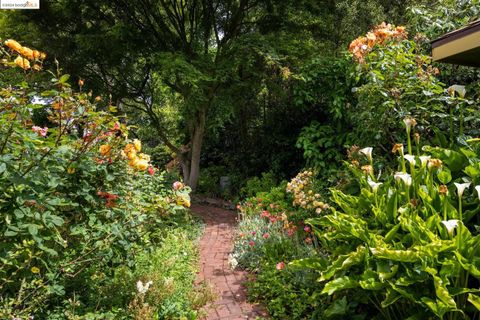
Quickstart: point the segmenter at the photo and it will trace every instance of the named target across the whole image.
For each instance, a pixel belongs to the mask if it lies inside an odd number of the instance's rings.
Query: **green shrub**
[[[475,190],[480,192],[479,144],[476,138],[455,150],[425,146],[422,154],[419,147],[414,154],[410,137],[413,133],[414,119],[408,118],[404,120],[407,130],[407,146],[408,154],[404,154],[403,145],[397,145],[395,149],[399,154],[398,170],[394,175],[388,171],[381,183],[372,167],[374,157],[370,149],[362,149],[366,156],[361,170],[356,166],[351,166],[362,189],[356,194],[346,194],[338,190],[332,190],[333,207],[331,213],[307,221],[314,227],[317,236],[328,256],[295,261],[294,265],[312,268],[320,274],[318,280],[324,285],[323,294],[330,295],[346,293],[349,301],[358,301],[356,297],[368,298],[369,302],[362,307],[375,306],[382,318],[395,319],[399,317],[464,319],[477,317],[480,309],[478,291],[480,262],[477,253],[480,242],[478,231],[478,196],[471,191],[470,185],[476,185]]]
[[[178,183],[174,190],[149,163],[149,155],[141,154],[141,142],[127,139],[128,128],[106,111],[97,111],[91,94],[72,90],[67,75],[56,74],[49,82],[38,81],[35,71],[21,72],[24,81],[0,89],[0,215],[2,222],[0,229],[0,318],[27,318],[31,316],[41,319],[77,318],[83,315],[86,319],[121,318],[127,315],[128,291],[118,291],[118,296],[111,298],[111,292],[103,292],[102,288],[110,282],[118,266],[126,266],[135,271],[135,256],[149,252],[164,242],[169,225],[174,224],[178,216],[185,214],[185,206],[189,206],[189,189]],[[10,54],[1,50],[6,60],[4,67],[11,71]],[[192,269],[184,270],[191,277]]]
[[[260,192],[264,192],[268,193],[273,187],[277,186],[278,181],[274,173],[270,172],[264,172],[261,177],[254,177],[246,181],[246,185],[240,189],[240,194],[243,198],[254,197]]]

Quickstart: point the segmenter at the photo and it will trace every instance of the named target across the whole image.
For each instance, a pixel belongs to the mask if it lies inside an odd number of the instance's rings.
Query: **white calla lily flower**
[[[405,156],[404,154],[404,158],[411,164],[414,165],[416,164],[416,160],[415,156],[410,154],[406,154]]]
[[[421,162],[422,167],[423,166],[426,166],[428,162],[429,159],[430,161],[431,157],[432,156],[420,156],[419,158]]]
[[[459,220],[455,219],[451,219],[453,220],[442,221],[442,223],[446,228],[449,234],[452,234],[454,229],[458,227],[458,224]]]
[[[461,85],[451,85],[447,90],[449,93],[450,94],[453,96],[453,95],[456,91],[460,97],[463,98],[465,97],[466,91],[465,86]]]
[[[465,182],[467,183],[454,183],[457,189],[458,197],[461,198],[462,198],[463,194],[465,189],[467,188],[472,184],[469,182]]]
[[[478,186],[475,186],[475,191],[476,189],[479,198],[480,200],[480,185],[476,185]]]
[[[369,186],[371,187],[373,192],[376,193],[380,185],[382,185],[382,183],[379,183],[372,181],[369,177],[368,182]]]
[[[370,162],[372,162],[372,154],[373,148],[371,147],[368,147],[364,148],[358,151],[361,153],[365,155]]]
[[[399,181],[401,180],[407,186],[411,186],[412,182],[412,179],[410,174],[402,172],[396,172],[394,176],[395,180]]]

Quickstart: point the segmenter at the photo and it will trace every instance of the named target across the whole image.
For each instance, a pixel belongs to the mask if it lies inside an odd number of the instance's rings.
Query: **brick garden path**
[[[218,295],[218,299],[207,307],[207,320],[215,320],[219,319],[226,320],[254,319],[267,316],[260,306],[250,304],[246,302],[246,292],[243,284],[246,280],[246,272],[237,270],[232,271],[228,264],[228,256],[233,247],[233,236],[236,223],[236,214],[232,211],[210,206],[194,204],[191,209],[195,214],[203,219],[206,225],[200,244],[200,271],[197,277],[197,282],[204,281],[211,284],[215,289]]]

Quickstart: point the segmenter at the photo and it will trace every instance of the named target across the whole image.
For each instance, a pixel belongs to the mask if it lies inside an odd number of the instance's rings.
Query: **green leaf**
[[[336,292],[339,291],[358,287],[358,282],[354,280],[347,276],[345,276],[333,280],[327,283],[322,291],[322,294],[328,293],[326,294],[331,295]]]
[[[49,218],[52,223],[57,226],[60,226],[64,224],[64,220],[60,217],[55,215],[51,215]]]
[[[447,184],[452,180],[452,176],[450,171],[448,168],[444,167],[441,170],[437,172],[437,176],[439,180],[441,183],[446,185]]]
[[[359,264],[363,262],[365,257],[366,248],[360,245],[355,251],[348,254],[339,256],[325,271],[321,273],[321,276],[318,281],[323,281],[328,280],[333,277],[336,273],[340,271],[344,271],[351,267],[351,266]]]
[[[36,236],[38,233],[38,226],[34,224],[29,224],[27,228],[29,232],[32,236]]]
[[[324,316],[327,318],[331,318],[332,317],[345,315],[348,311],[348,304],[347,299],[345,296],[341,298],[343,299],[334,300],[330,305],[324,312]]]
[[[11,230],[7,230],[4,232],[4,236],[8,237],[12,237],[17,235],[18,233],[15,231]]]
[[[473,305],[474,305],[477,310],[480,311],[480,297],[471,293],[469,293],[468,296],[468,301]]]
[[[382,259],[389,259],[394,261],[409,262],[416,262],[421,261],[421,255],[417,252],[410,250],[394,250],[382,248],[370,248],[371,253],[376,257]]]
[[[59,84],[64,84],[69,80],[70,76],[71,75],[65,74],[63,75],[62,75],[58,81]]]

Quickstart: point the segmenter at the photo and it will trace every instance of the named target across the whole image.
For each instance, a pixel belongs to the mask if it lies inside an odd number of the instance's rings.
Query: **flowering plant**
[[[457,151],[427,146],[423,147],[425,154],[420,153],[421,148],[413,151],[410,135],[414,135],[415,121],[409,117],[405,121],[408,154],[404,154],[403,144],[396,144],[393,150],[398,156],[398,166],[395,173],[379,181],[378,174],[372,169],[368,172],[359,170],[357,165],[351,167],[358,172],[356,176],[361,189],[357,195],[351,195],[332,189],[332,211],[321,217],[308,220],[325,250],[329,252],[328,261],[323,257],[295,261],[295,265],[311,268],[319,272],[318,280],[324,284],[323,293],[331,295],[347,290],[351,292],[360,291],[385,318],[410,317],[426,318],[433,315],[442,318],[447,315],[452,319],[477,316],[480,309],[478,290],[480,264],[477,258],[480,238],[476,229],[478,206],[478,195],[473,192],[471,186],[480,184],[479,145],[471,144]],[[365,158],[369,166],[373,160],[369,151]]]
[[[22,83],[13,83],[0,89],[0,215],[2,222],[0,229],[0,299],[2,306],[0,318],[43,318],[63,301],[75,300],[75,292],[83,290],[83,304],[99,306],[102,302],[97,289],[111,274],[113,265],[130,265],[135,252],[140,252],[146,244],[161,243],[160,233],[165,213],[174,213],[184,208],[175,201],[177,196],[170,186],[166,186],[161,174],[156,173],[146,154],[135,154],[135,164],[121,153],[133,145],[136,153],[141,151],[140,141],[128,141],[128,128],[117,118],[106,112],[97,110],[92,94],[82,91],[83,81],[79,81],[79,91],[74,91],[68,82],[69,76],[57,73],[50,82],[31,81],[30,75],[43,72],[26,67],[26,61],[19,68],[8,53],[4,53],[3,68],[10,72],[21,71],[23,78]],[[46,55],[22,46],[10,39],[6,44],[10,50],[21,54],[23,58],[34,63],[41,63]],[[188,196],[189,188],[182,191]]]

